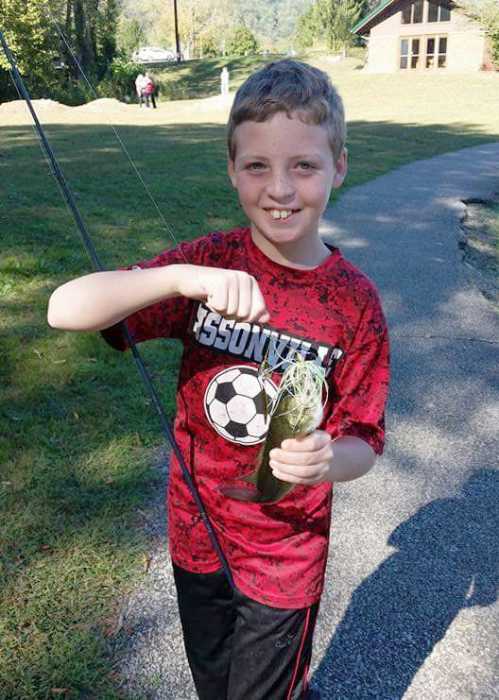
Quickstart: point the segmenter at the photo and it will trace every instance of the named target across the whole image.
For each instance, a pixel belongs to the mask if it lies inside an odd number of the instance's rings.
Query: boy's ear
[[[344,148],[338,159],[335,164],[335,172],[333,180],[333,189],[339,188],[343,183],[347,174],[348,168],[348,150]]]
[[[227,167],[228,175],[234,188],[236,188],[236,179],[234,162],[229,156]]]

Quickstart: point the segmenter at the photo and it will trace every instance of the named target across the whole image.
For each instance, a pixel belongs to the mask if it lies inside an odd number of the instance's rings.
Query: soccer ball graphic
[[[220,372],[212,379],[205,393],[204,404],[206,415],[211,425],[219,435],[232,442],[244,445],[252,445],[262,442],[265,438],[269,420],[269,416],[265,417],[265,395],[270,410],[277,393],[277,388],[270,378],[259,379],[257,369],[250,366],[243,365],[231,367]]]

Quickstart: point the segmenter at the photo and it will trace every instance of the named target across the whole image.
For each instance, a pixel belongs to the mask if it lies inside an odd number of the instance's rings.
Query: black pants
[[[200,700],[301,700],[306,697],[308,668],[310,664],[313,634],[319,604],[300,610],[283,610],[262,605],[231,589],[222,571],[211,574],[193,574],[173,565],[186,652],[196,688]]]

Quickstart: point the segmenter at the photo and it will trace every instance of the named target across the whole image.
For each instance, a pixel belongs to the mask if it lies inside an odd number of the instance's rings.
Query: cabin
[[[368,48],[366,71],[375,73],[408,72],[421,71],[464,72],[494,69],[488,38],[480,25],[466,16],[461,9],[449,0],[383,0],[353,27],[352,32],[365,38]]]

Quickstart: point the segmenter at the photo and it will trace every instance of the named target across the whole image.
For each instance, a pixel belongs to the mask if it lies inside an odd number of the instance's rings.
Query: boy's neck
[[[318,267],[324,260],[330,256],[331,251],[325,244],[320,237],[318,233],[314,236],[298,241],[287,244],[282,244],[278,246],[264,237],[251,226],[251,233],[252,240],[262,253],[271,260],[281,265],[295,269],[309,270]]]

